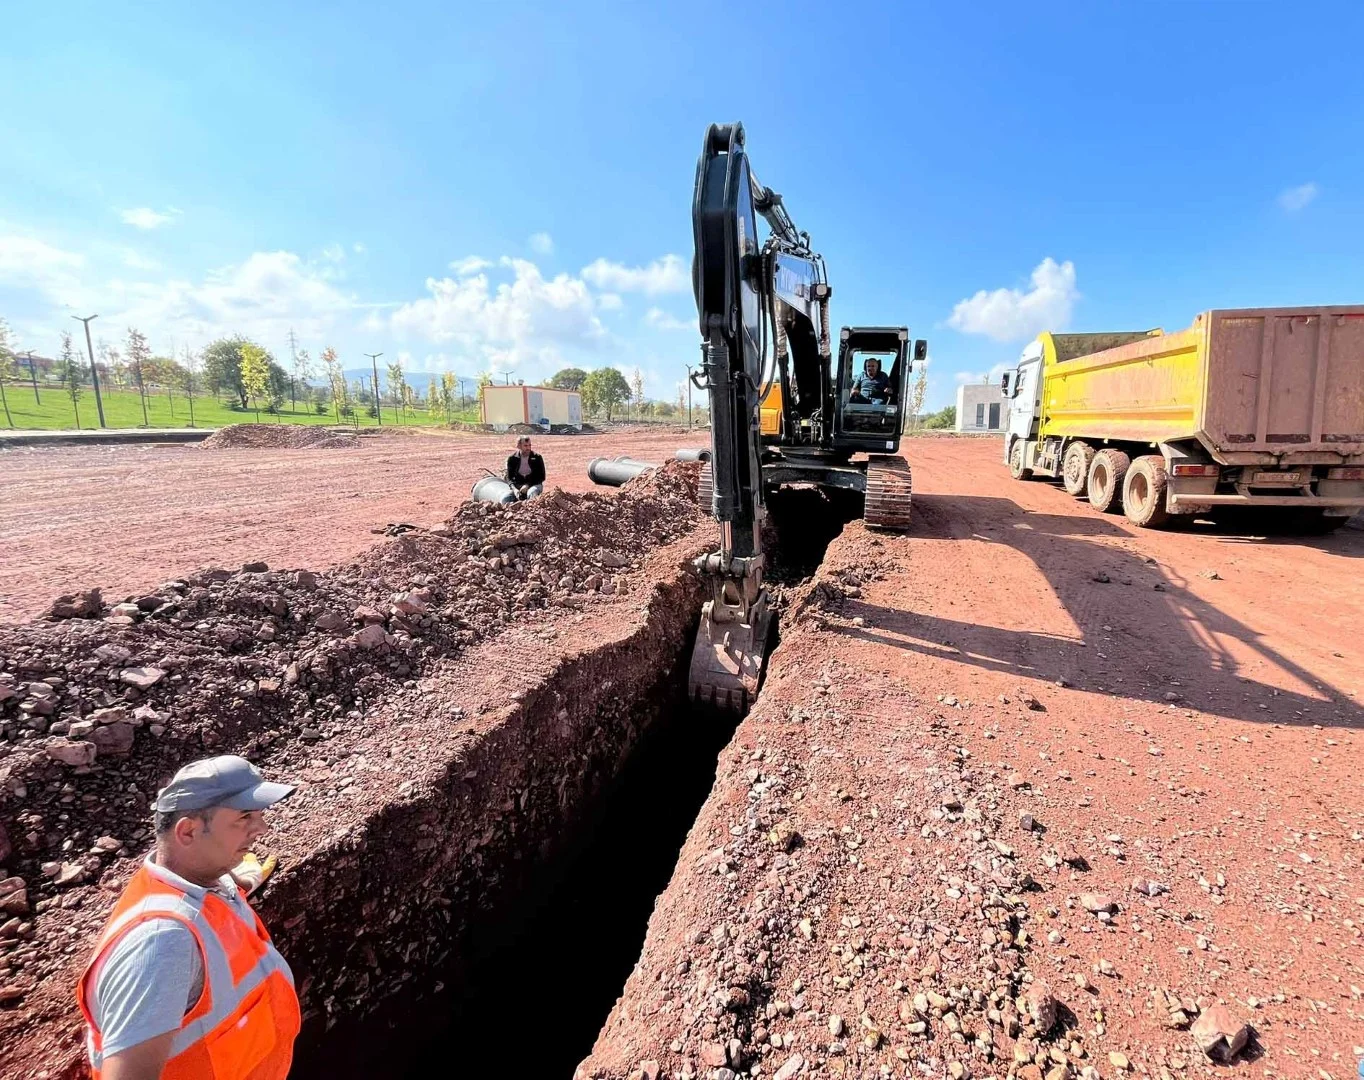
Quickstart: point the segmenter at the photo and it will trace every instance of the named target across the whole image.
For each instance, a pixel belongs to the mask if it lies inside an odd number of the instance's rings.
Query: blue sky
[[[1179,328],[1205,307],[1364,302],[1364,15],[1358,5],[1235,3],[973,5],[689,3],[516,3],[20,5],[8,13],[0,65],[0,310],[21,346],[51,353],[69,314],[101,313],[93,328],[112,343],[137,324],[161,353],[239,330],[286,357],[289,327],[315,355],[329,343],[354,367],[365,350],[403,356],[410,370],[512,370],[536,382],[562,365],[640,367],[654,396],[671,397],[698,344],[689,282],[691,185],[706,124],[742,119],[758,176],[779,191],[829,263],[835,323],[903,323],[930,340],[932,405],[951,402],[956,382],[999,370],[1038,329]]]

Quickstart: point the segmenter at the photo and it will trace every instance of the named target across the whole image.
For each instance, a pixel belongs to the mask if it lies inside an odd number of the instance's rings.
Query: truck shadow
[[[1364,728],[1364,710],[1343,692],[1268,645],[1263,636],[1190,591],[1187,582],[1169,569],[1119,546],[1093,542],[1097,538],[1129,536],[1099,514],[1074,516],[1027,512],[1010,499],[966,496],[917,496],[915,539],[976,540],[1007,545],[1031,559],[1083,636],[1084,645],[1069,637],[1039,631],[1008,629],[886,607],[859,600],[848,600],[845,615],[863,617],[865,627],[837,627],[839,633],[994,671],[1066,683],[1077,688],[1255,722]],[[1283,689],[1258,680],[1252,672],[1263,665],[1278,670],[1301,688]],[[1248,650],[1256,659],[1248,664],[1237,658]]]
[[[1243,509],[1223,508],[1217,516],[1173,517],[1166,528],[1171,531],[1202,536],[1213,542],[1291,547],[1309,546],[1348,558],[1364,558],[1364,532],[1357,528],[1345,527],[1330,533],[1314,533],[1292,515],[1268,509]],[[1109,535],[1121,535],[1124,531],[1111,523],[1123,518],[1105,519],[1092,510],[1084,499],[1075,499],[1065,493],[1058,482],[1034,481],[1055,487],[1059,496],[1073,503],[1077,510],[1100,522]],[[932,500],[932,495],[915,499],[916,510],[922,501]]]

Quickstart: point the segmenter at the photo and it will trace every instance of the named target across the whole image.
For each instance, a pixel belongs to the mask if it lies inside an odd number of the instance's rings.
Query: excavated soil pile
[[[117,890],[149,844],[149,799],[176,767],[207,753],[240,752],[286,777],[316,780],[349,744],[382,738],[384,758],[416,753],[412,766],[443,760],[429,740],[405,749],[414,720],[423,714],[442,739],[464,691],[483,693],[474,711],[506,703],[498,688],[447,674],[471,666],[508,631],[553,638],[556,623],[606,618],[620,594],[651,586],[637,574],[648,556],[694,531],[696,467],[678,463],[635,481],[616,493],[577,496],[560,492],[510,507],[466,503],[447,524],[382,543],[353,564],[322,573],[271,570],[261,563],[194,574],[109,608],[97,590],[57,599],[47,620],[0,629],[0,1042],[58,1046],[69,1057],[74,1037],[68,986]],[[283,810],[294,836],[326,834],[351,811],[362,783],[298,794]],[[277,891],[344,908],[344,888],[312,891],[300,872]],[[295,942],[295,950],[324,970],[336,939]],[[609,672],[584,672],[583,701],[609,682]],[[372,991],[365,978],[346,1003],[359,1008]],[[680,615],[665,633],[681,640],[689,615]],[[563,737],[579,733],[562,708]],[[619,748],[601,733],[607,764]],[[520,751],[503,762],[519,768],[528,758]],[[55,1024],[56,1035],[33,1035],[42,1024]],[[341,931],[349,943],[359,911]],[[290,914],[284,936],[299,924]]]
[[[199,444],[205,449],[329,449],[353,448],[359,446],[359,438],[353,435],[333,432],[325,428],[288,424],[237,424],[221,428]]]

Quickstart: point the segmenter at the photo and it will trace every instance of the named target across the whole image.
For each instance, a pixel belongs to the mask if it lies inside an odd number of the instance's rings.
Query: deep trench
[[[612,781],[588,804],[577,807],[572,829],[554,856],[536,867],[467,937],[471,945],[454,968],[443,974],[443,988],[421,1001],[391,1001],[363,1021],[337,1023],[321,1040],[301,1040],[291,1076],[298,1080],[384,1076],[406,1080],[429,1076],[434,1063],[474,1074],[569,1078],[591,1048],[639,955],[655,901],[670,879],[683,842],[714,783],[717,757],[735,733],[739,718],[692,706],[685,693],[686,662],[683,656],[659,690],[660,704],[640,706],[654,714]],[[814,573],[828,544],[859,509],[853,501],[798,488],[771,501],[771,579],[778,594]]]

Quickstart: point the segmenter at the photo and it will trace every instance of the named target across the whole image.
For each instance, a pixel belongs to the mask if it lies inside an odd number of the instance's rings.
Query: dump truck
[[[1199,315],[1188,329],[1075,334],[1043,333],[1025,348],[1016,368],[1003,374],[1002,387],[1011,408],[1003,455],[1014,478],[1052,477],[1102,511],[1123,512],[1138,527],[1159,527],[1176,515],[1209,515],[1233,507],[1266,507],[1296,518],[1302,527],[1323,531],[1339,527],[1364,506],[1364,306],[1212,310]]]

